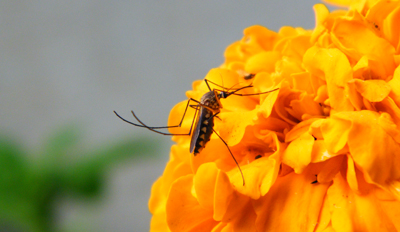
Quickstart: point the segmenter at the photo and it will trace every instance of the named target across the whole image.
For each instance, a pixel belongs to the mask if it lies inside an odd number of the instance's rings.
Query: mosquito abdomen
[[[214,121],[213,116],[213,112],[203,107],[203,108],[200,109],[200,114],[196,127],[195,131],[192,138],[191,145],[191,150],[193,150],[193,154],[196,155],[202,151],[210,140],[210,138],[213,132]]]

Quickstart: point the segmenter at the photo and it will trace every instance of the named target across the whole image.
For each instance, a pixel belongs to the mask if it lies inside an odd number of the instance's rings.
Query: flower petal
[[[239,112],[233,112],[221,113],[220,116],[222,120],[222,125],[219,130],[221,136],[229,146],[233,146],[239,143],[242,139],[244,135],[245,131],[248,126],[254,125],[254,121],[257,120],[257,113],[256,109],[251,111]]]
[[[379,102],[383,100],[384,98],[388,96],[391,90],[391,86],[389,84],[382,80],[366,80],[366,81],[355,79],[350,81],[355,83],[356,90],[365,98],[369,101],[372,102]]]
[[[379,124],[379,123],[384,121],[378,120],[381,116],[377,113],[369,111],[361,111],[357,112],[344,112],[333,115],[335,118],[339,118],[342,120],[351,120],[352,124],[348,137],[348,144],[349,150],[356,164],[364,174],[367,182],[377,184],[380,186],[387,186],[387,183],[400,178],[400,157],[396,154],[400,149],[400,145],[396,142],[393,139]]]
[[[249,58],[246,63],[245,70],[246,72],[251,73],[267,72],[271,72],[275,71],[275,64],[280,58],[281,60],[281,56],[280,52],[274,51],[265,51],[263,52],[257,53],[257,54]]]
[[[366,231],[364,232],[373,231],[397,231],[394,222],[398,221],[398,217],[393,222],[391,219],[382,208],[380,205],[380,201],[376,198],[372,192],[366,195],[360,195],[353,193],[339,172],[335,177],[333,185],[328,189],[328,199],[332,214],[332,227],[337,231],[349,232],[356,231]]]
[[[233,191],[232,185],[230,183],[229,179],[225,173],[220,172],[217,177],[216,183],[214,205],[214,216],[213,216],[215,220],[220,220],[227,223],[225,230],[229,228],[234,231],[255,231],[255,223],[256,215],[248,198]]]
[[[320,128],[328,150],[331,153],[337,153],[342,149],[343,149],[347,142],[349,138],[350,129],[352,125],[351,122],[345,119],[340,118],[335,115],[332,116],[332,117],[323,121]]]
[[[374,23],[375,27],[382,32],[385,38],[395,47],[397,47],[397,51],[399,51],[399,47],[400,29],[398,26],[398,22],[400,21],[400,5],[398,1],[379,1],[371,7],[366,16],[367,20]]]
[[[197,199],[200,205],[205,208],[208,209],[212,210],[214,205],[214,196],[215,182],[217,175],[219,171],[215,163],[205,163],[198,168],[195,176],[194,177],[193,181]]]
[[[311,161],[311,154],[313,147],[314,141],[314,137],[307,132],[301,135],[301,136],[290,143],[285,151],[285,152],[282,158],[282,162],[288,165],[294,169],[296,173],[301,173]]]
[[[354,60],[359,60],[363,55],[367,55],[370,60],[374,60],[380,63],[384,66],[386,71],[385,76],[394,71],[394,58],[393,56],[395,49],[389,42],[375,34],[368,25],[356,17],[362,17],[355,10],[353,18],[349,17],[338,18],[335,23],[332,29],[332,40],[334,44],[340,48],[340,50]]]
[[[392,90],[389,96],[395,101],[397,105],[400,105],[400,66],[398,66],[395,70],[393,76],[393,78],[387,83],[391,86],[391,90]]]
[[[329,98],[331,107],[338,111],[352,111],[353,107],[349,100],[346,98],[345,89],[344,87],[346,86],[348,81],[351,80],[352,68],[351,70],[350,64],[346,56],[342,52],[337,49],[327,49],[315,47],[311,47],[305,54],[303,60],[304,64],[309,72],[327,81],[327,85]]]
[[[210,231],[217,223],[212,218],[212,210],[202,207],[197,200],[192,194],[186,194],[192,192],[193,180],[193,175],[188,175],[180,178],[172,184],[171,189],[169,193],[167,204],[166,203],[167,220],[169,228],[172,232],[177,231],[199,231],[200,227],[202,231]]]
[[[238,192],[249,197],[253,199],[258,199],[261,195],[267,191],[267,185],[268,189],[272,186],[278,174],[279,168],[279,163],[277,163],[275,159],[270,159],[267,157],[257,159],[249,164],[242,167],[242,171],[246,182],[245,186],[241,185],[235,183],[235,187]]]
[[[315,179],[315,170],[309,167],[301,174],[292,173],[277,179],[277,180],[270,190],[265,196],[254,202],[254,208],[257,215],[256,223],[257,231],[313,231],[317,224],[320,211],[327,189],[329,185],[325,184],[311,184]]]

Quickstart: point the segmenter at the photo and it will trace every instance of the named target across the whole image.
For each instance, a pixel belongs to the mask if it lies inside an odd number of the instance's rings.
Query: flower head
[[[212,69],[205,78],[221,86],[237,88],[252,84],[253,88],[245,88],[242,93],[258,93],[278,88],[279,90],[266,94],[246,96],[232,96],[221,100],[222,108],[214,128],[231,149],[241,168],[246,182],[243,187],[241,174],[224,143],[214,133],[203,151],[195,157],[189,153],[190,136],[175,136],[170,158],[163,174],[153,186],[149,206],[152,216],[151,231],[400,231],[400,94],[400,1],[351,1],[330,0],[329,2],[350,6],[349,10],[331,12],[322,4],[315,5],[316,25],[314,30],[305,30],[301,28],[283,27],[277,33],[260,26],[253,26],[245,29],[243,39],[232,44],[226,50],[224,63],[218,68]],[[187,92],[188,97],[198,99],[209,90],[204,81],[194,81],[192,90]],[[185,109],[186,101],[178,104],[171,111],[169,125],[178,124]],[[171,129],[172,134],[189,130],[194,114],[194,110],[187,112],[182,128]]]

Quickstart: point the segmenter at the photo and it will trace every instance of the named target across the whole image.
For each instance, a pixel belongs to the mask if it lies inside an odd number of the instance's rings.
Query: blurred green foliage
[[[21,145],[8,136],[0,135],[0,232],[48,232],[55,231],[54,214],[57,200],[64,196],[83,197],[92,198],[98,196],[104,188],[105,172],[107,168],[119,161],[134,157],[138,158],[151,157],[156,153],[153,139],[125,139],[106,144],[102,144],[95,148],[87,148],[82,144],[81,133],[77,126],[70,125],[58,130],[45,144],[39,154],[35,154],[24,151]]]

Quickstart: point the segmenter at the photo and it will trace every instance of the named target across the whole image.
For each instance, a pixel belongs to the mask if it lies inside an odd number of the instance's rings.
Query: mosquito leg
[[[141,127],[155,129],[162,129],[173,128],[180,127],[182,123],[188,108],[190,101],[194,101],[194,102],[198,103],[198,101],[194,99],[190,98],[187,103],[184,113],[180,122],[178,125],[172,126],[154,127],[150,127],[143,123],[136,115],[133,111],[131,111],[136,120],[141,124],[139,124],[133,123],[128,121],[124,119],[120,116],[114,111],[115,114],[124,121],[136,126]]]
[[[217,132],[213,129],[213,131],[220,139],[225,145],[230,153],[236,164],[242,176],[243,182],[243,186],[245,185],[245,181],[243,173],[236,159],[230,149],[228,145],[227,144]]]
[[[186,106],[185,111],[181,120],[180,124],[175,126],[157,127],[150,127],[145,124],[135,115],[133,111],[132,112],[133,116],[137,119],[140,124],[137,124],[129,121],[123,118],[114,111],[115,114],[123,121],[135,126],[142,127],[146,128],[152,131],[160,134],[173,136],[174,135],[186,135],[186,136],[191,134],[191,131],[193,127],[194,122],[196,118],[197,112],[198,110],[196,109],[189,132],[190,133],[181,134],[165,133],[154,129],[165,129],[169,128],[180,127],[182,123],[188,107],[191,100],[197,102],[199,102],[198,101],[191,98],[191,99],[188,100],[188,104]]]

